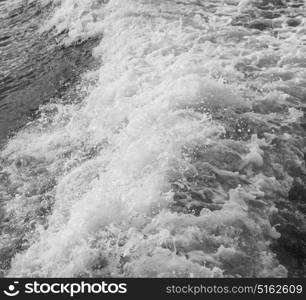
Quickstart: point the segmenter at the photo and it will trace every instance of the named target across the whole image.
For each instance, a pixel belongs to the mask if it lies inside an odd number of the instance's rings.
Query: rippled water
[[[99,40],[93,51],[93,66],[87,66],[87,59],[79,63],[78,58],[83,56],[83,48],[77,52],[73,60],[79,69],[66,77],[73,78],[83,70],[75,85],[40,108],[36,117],[7,141],[0,154],[1,240],[1,264],[3,276],[52,276],[213,277],[266,277],[305,276],[306,241],[305,202],[306,171],[305,167],[306,35],[304,1],[281,1],[221,0],[215,1],[169,0],[83,1],[61,0],[55,5],[49,1],[41,4],[49,17],[39,20],[39,36],[25,38],[34,43],[48,33],[51,39],[60,36],[56,44],[43,39],[51,48],[61,67],[63,54],[57,54],[62,50],[74,53],[76,43]],[[43,74],[40,68],[32,79],[39,92],[35,97],[39,103],[45,102],[39,94],[44,88],[36,81]],[[14,86],[2,83],[5,97],[10,97],[14,91]],[[20,102],[28,108],[33,90],[25,98],[23,89]],[[62,76],[60,68],[49,72],[46,78]],[[3,67],[12,74],[12,61],[6,59]],[[37,65],[36,59],[30,58],[29,63]],[[32,77],[24,74],[24,81]],[[59,89],[62,81],[55,81]]]
[[[91,50],[96,43],[96,38],[85,40],[76,40],[74,44],[66,46],[62,43],[66,33],[57,34],[52,30],[40,32],[42,22],[52,14],[53,7],[50,1],[3,1],[0,7],[0,63],[1,67],[0,72],[0,146],[4,141],[8,134],[13,134],[15,130],[31,120],[40,105],[55,97],[61,98],[65,90],[78,80],[78,74],[86,68],[92,67],[93,61]]]

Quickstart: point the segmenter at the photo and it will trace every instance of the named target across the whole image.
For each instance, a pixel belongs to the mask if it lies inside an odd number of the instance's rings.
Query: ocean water
[[[44,32],[40,30],[43,23],[53,13],[52,1],[21,1],[14,0],[0,2],[0,86],[0,146],[4,143],[7,138],[33,118],[41,104],[48,102],[53,98],[62,98],[65,91],[79,80],[80,73],[87,69],[92,68],[94,59],[91,54],[92,47],[97,43],[98,37],[84,40],[77,40],[72,44],[68,46],[63,45],[62,41],[65,37],[65,33],[58,34],[52,29]]]
[[[2,276],[19,277],[98,277],[293,277],[306,275],[306,167],[305,113],[306,91],[306,10],[305,1],[265,0],[108,0],[48,0],[44,1],[14,1],[15,7],[6,1],[0,1],[0,12],[18,16],[22,24],[1,28],[0,49],[9,55],[0,64],[2,74],[9,74],[11,81],[0,80],[0,125],[3,143],[0,154],[0,220],[1,238],[0,263]],[[34,25],[21,41],[9,41],[9,32]],[[68,75],[61,80],[63,62],[68,60]],[[36,112],[16,129],[17,122],[32,111]],[[31,54],[13,54],[26,48]],[[33,76],[23,71],[33,66]],[[10,20],[6,14],[3,22]],[[10,46],[14,42],[21,47]]]

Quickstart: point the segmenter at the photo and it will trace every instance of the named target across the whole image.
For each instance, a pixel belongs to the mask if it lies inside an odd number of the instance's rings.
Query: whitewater
[[[98,36],[99,41],[92,51],[96,66],[84,72],[77,86],[78,95],[68,101],[52,101],[40,107],[38,116],[10,137],[0,151],[0,183],[1,275],[11,277],[272,277],[305,276],[306,234],[305,102],[306,98],[306,10],[304,1],[200,0],[46,0],[40,2],[52,5],[52,10],[40,27],[39,34],[53,31],[67,34],[60,42],[66,47]]]

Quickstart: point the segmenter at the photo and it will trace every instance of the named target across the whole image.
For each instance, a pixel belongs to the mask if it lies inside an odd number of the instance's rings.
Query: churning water
[[[168,277],[278,277],[306,275],[306,170],[305,166],[306,42],[305,1],[265,0],[72,0],[18,1],[0,1],[1,20],[0,39],[1,62],[0,92],[0,126],[2,139],[13,131],[5,141],[0,154],[0,188],[1,276],[77,277],[92,276]],[[28,119],[19,124],[22,115]]]

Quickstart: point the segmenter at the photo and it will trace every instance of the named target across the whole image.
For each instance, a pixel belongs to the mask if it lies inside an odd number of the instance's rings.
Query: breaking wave
[[[41,107],[39,117],[28,124],[7,141],[0,154],[1,242],[2,276],[65,277],[127,276],[132,277],[268,277],[305,276],[306,238],[305,207],[305,151],[306,47],[305,6],[303,1],[282,1],[220,0],[216,1],[182,0],[109,0],[62,0],[51,3],[55,12],[41,27],[41,33],[51,30],[68,33],[62,43],[66,46],[98,36],[100,41],[93,51],[96,67],[84,73],[77,89],[82,96],[82,101],[54,101]]]

